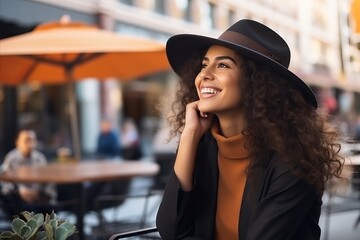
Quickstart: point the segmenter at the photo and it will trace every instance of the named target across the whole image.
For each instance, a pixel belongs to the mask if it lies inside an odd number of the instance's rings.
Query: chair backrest
[[[145,235],[150,233],[154,233],[158,231],[156,227],[148,227],[150,228],[146,228],[132,231],[121,233],[115,234],[110,237],[109,240],[115,240],[122,239],[130,237],[139,236]]]
[[[156,153],[155,155],[155,159],[156,163],[160,166],[160,170],[158,174],[155,176],[154,180],[155,180],[153,188],[159,190],[164,190],[166,184],[168,180],[168,178],[173,168],[174,162],[175,162],[176,154],[171,152],[167,153]]]
[[[115,201],[106,201],[98,202],[98,204],[95,204],[97,198],[107,196],[121,196],[126,195],[129,193],[131,185],[131,179],[122,179],[124,180],[109,182],[100,182],[92,183],[87,189],[87,194],[86,198],[87,204],[87,211],[104,209],[120,205],[125,202],[125,198],[121,200],[119,198]]]

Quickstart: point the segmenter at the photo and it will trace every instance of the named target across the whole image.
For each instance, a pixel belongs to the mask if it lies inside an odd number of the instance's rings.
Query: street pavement
[[[356,220],[360,215],[360,208],[359,210],[355,210],[346,212],[336,213],[332,214],[330,218],[329,233],[328,238],[326,239],[325,228],[325,218],[323,217],[320,218],[320,225],[322,229],[322,233],[321,240],[355,240],[360,240],[360,225],[356,227],[355,229],[354,224]]]

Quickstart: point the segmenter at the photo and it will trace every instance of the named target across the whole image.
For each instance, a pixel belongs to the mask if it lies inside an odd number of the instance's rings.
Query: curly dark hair
[[[242,56],[238,56],[242,59],[241,66],[243,71],[241,91],[242,97],[242,106],[244,110],[247,125],[243,131],[248,139],[246,146],[250,153],[252,160],[248,170],[249,177],[257,165],[264,163],[264,159],[268,159],[268,155],[275,154],[282,161],[295,169],[295,173],[316,187],[318,192],[322,194],[326,182],[334,177],[340,177],[343,165],[344,159],[339,153],[341,146],[337,141],[340,137],[339,131],[331,124],[327,115],[317,110],[305,100],[302,94],[292,83],[275,72],[269,67]],[[176,99],[172,106],[173,114],[168,119],[172,127],[172,135],[181,134],[185,121],[185,110],[186,104],[198,100],[194,80],[201,68],[201,59],[205,52],[196,54],[183,65],[183,70],[180,74],[181,78],[180,87],[176,95]]]

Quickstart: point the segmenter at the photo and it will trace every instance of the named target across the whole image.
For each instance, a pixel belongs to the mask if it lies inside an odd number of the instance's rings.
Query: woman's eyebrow
[[[229,60],[233,62],[234,64],[238,64],[237,63],[234,58],[233,58],[229,56],[219,56],[214,59],[218,61],[221,60]],[[209,61],[209,58],[205,56],[203,59],[203,61]]]

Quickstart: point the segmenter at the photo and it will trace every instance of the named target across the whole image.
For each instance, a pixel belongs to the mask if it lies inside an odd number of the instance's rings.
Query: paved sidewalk
[[[357,228],[354,228],[354,224],[356,220],[360,215],[360,210],[356,210],[352,211],[339,213],[335,213],[331,215],[330,220],[328,240],[360,240],[360,226],[357,226]],[[321,240],[326,240],[324,231],[325,219],[326,218],[322,217],[320,219],[320,225],[322,229],[322,233]]]

